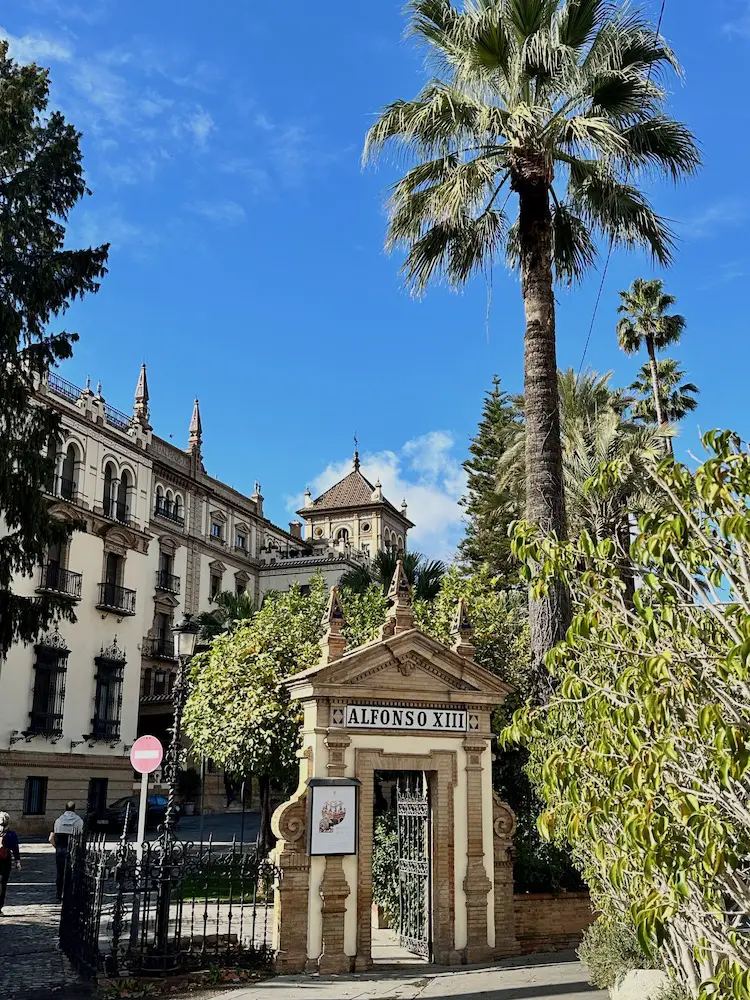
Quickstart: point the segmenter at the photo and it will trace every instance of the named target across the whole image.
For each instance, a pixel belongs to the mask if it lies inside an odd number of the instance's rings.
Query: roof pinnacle
[[[198,400],[196,397],[194,405],[189,430],[189,451],[199,450],[202,443],[202,425]]]
[[[148,425],[149,417],[149,394],[145,361],[141,367],[135,393],[135,402],[133,414],[135,421],[145,426]]]

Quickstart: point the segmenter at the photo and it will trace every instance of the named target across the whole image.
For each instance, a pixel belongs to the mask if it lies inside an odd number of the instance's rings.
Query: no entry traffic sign
[[[148,774],[156,770],[162,762],[163,756],[163,747],[159,740],[153,736],[146,735],[138,738],[132,746],[130,753],[130,759],[133,769],[140,774]]]

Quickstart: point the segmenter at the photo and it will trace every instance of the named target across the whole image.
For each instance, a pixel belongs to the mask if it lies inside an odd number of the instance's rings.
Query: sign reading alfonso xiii
[[[462,709],[441,709],[403,706],[347,705],[345,712],[345,727],[350,728],[369,729],[373,728],[386,729],[397,729],[413,731],[442,731],[465,732],[467,728],[467,712]]]

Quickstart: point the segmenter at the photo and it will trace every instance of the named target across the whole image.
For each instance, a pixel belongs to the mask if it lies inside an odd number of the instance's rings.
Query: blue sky
[[[71,309],[64,325],[82,335],[74,357],[61,374],[80,384],[89,374],[112,405],[129,411],[140,363],[147,360],[154,430],[184,446],[194,395],[201,398],[207,470],[247,493],[260,479],[269,516],[284,525],[307,484],[317,493],[347,468],[356,429],[367,474],[380,477],[391,501],[408,500],[415,546],[432,555],[449,553],[460,534],[461,465],[494,372],[511,392],[521,389],[523,316],[517,279],[498,269],[491,291],[479,280],[460,296],[438,288],[417,302],[399,285],[399,259],[383,254],[383,204],[392,169],[360,170],[361,141],[374,113],[387,101],[414,96],[424,78],[422,55],[402,39],[402,0],[281,4],[90,0],[5,0],[0,26],[17,58],[51,66],[54,101],[81,130],[91,196],[72,215],[69,238],[80,245],[111,241],[110,271],[98,295]],[[671,112],[691,125],[704,150],[705,165],[699,177],[678,189],[654,190],[657,207],[675,221],[682,240],[676,264],[664,277],[690,324],[678,356],[703,393],[695,419],[686,421],[677,455],[699,450],[698,428],[733,427],[748,436],[746,287],[750,270],[746,233],[750,215],[746,178],[750,139],[739,131],[747,116],[746,69],[750,55],[750,1],[742,0],[667,0],[663,29],[683,61],[686,80],[672,82]],[[616,294],[636,277],[653,275],[649,261],[621,254],[612,260],[586,362],[627,385],[639,364],[616,349]],[[595,272],[582,287],[559,292],[558,335],[560,366],[579,366],[600,278]]]

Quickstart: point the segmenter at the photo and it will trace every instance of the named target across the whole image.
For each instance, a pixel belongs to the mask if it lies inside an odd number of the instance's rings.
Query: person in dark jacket
[[[49,837],[49,842],[56,850],[56,889],[58,902],[62,902],[65,880],[65,874],[71,839],[75,836],[80,836],[84,828],[84,821],[75,811],[75,801],[67,801],[65,811],[55,820],[53,831]]]
[[[17,871],[21,869],[19,840],[17,834],[10,827],[10,815],[6,812],[0,812],[0,916],[5,902],[7,886],[14,862]]]

